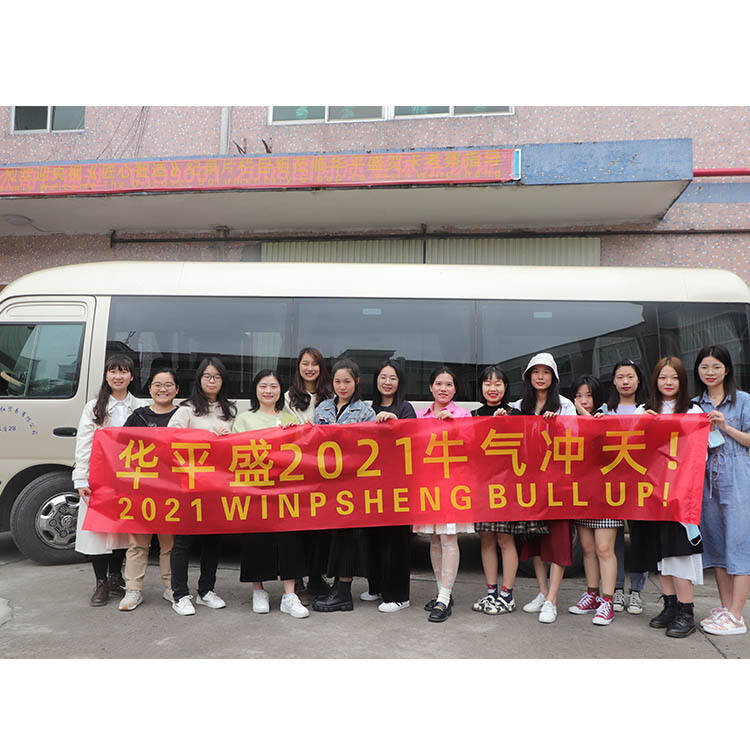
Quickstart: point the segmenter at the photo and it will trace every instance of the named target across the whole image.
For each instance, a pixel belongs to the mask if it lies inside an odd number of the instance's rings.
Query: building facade
[[[706,267],[727,269],[750,281],[750,107],[383,107],[0,107],[0,230],[0,285],[40,268],[97,260],[266,260]]]

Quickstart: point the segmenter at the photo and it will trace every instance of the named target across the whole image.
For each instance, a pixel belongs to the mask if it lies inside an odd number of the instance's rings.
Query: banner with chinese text
[[[95,432],[90,468],[92,496],[83,528],[96,531],[182,533],[230,533],[428,523],[547,519],[614,518],[699,523],[709,424],[705,415],[641,415],[590,419],[574,417],[490,417],[449,420],[423,419],[327,426],[309,425],[253,431],[218,437],[206,431],[168,428],[108,428]]]

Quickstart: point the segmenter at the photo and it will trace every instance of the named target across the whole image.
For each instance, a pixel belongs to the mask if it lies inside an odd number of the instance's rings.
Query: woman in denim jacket
[[[365,529],[359,528],[333,529],[329,535],[320,537],[320,542],[328,545],[328,556],[327,575],[335,578],[335,583],[329,592],[313,601],[313,609],[319,612],[352,611],[351,583],[353,576],[368,577],[368,557],[369,553]],[[376,415],[372,408],[360,399],[360,374],[358,365],[350,359],[343,359],[335,363],[332,370],[334,398],[323,401],[315,410],[314,424],[348,424],[362,422],[374,422]]]

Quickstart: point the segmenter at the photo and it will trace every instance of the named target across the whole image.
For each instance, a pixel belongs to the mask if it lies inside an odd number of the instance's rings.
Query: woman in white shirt
[[[680,523],[669,521],[640,521],[631,523],[631,550],[636,570],[658,570],[664,604],[663,611],[651,619],[649,625],[654,628],[666,628],[665,635],[682,639],[696,630],[693,601],[695,584],[703,584],[702,545],[700,538],[690,540],[686,528]],[[649,414],[702,413],[701,407],[691,402],[688,390],[687,374],[683,362],[678,357],[664,357],[657,362],[652,377],[652,396],[646,407]]]
[[[521,559],[532,557],[539,590],[535,598],[523,607],[524,612],[537,613],[539,622],[552,624],[557,618],[557,595],[563,579],[565,566],[572,564],[572,523],[567,520],[547,520],[548,533],[527,538],[521,550]],[[543,352],[532,357],[523,373],[523,397],[509,405],[525,415],[540,415],[547,420],[557,416],[573,416],[577,414],[574,404],[559,393],[559,376],[556,363],[551,353]],[[550,562],[549,582],[547,578],[547,566]]]
[[[207,357],[198,366],[190,398],[185,400],[169,421],[168,427],[187,428],[209,430],[218,435],[230,434],[237,411],[235,404],[228,399],[227,370],[218,357]],[[172,607],[177,614],[184,615],[196,614],[188,589],[188,566],[190,549],[194,535],[175,535],[171,556],[173,602]],[[215,534],[200,535],[201,544],[201,568],[196,603],[215,609],[223,608],[227,605],[214,591],[221,535]]]
[[[72,474],[73,483],[80,496],[75,547],[77,551],[90,556],[96,579],[96,588],[90,600],[90,606],[102,606],[106,604],[111,594],[125,595],[125,582],[122,576],[122,567],[128,542],[128,534],[104,533],[82,530],[91,491],[89,485],[89,465],[95,430],[105,427],[122,427],[132,413],[146,402],[135,398],[128,390],[134,376],[134,362],[129,356],[122,354],[113,354],[106,359],[104,378],[97,398],[88,402],[85,406],[77,430],[74,468]]]

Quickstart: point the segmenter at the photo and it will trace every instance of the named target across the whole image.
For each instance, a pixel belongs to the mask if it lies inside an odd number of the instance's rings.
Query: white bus
[[[245,409],[252,376],[261,368],[276,367],[288,386],[300,347],[318,347],[330,362],[347,355],[362,367],[363,398],[371,398],[373,372],[389,356],[403,360],[408,381],[407,397],[415,403],[429,399],[428,374],[437,364],[450,364],[460,377],[458,403],[476,406],[480,393],[478,374],[484,365],[499,362],[510,377],[514,397],[519,394],[521,373],[531,354],[552,351],[559,366],[562,392],[571,398],[574,378],[590,372],[608,384],[615,361],[632,358],[647,375],[660,355],[680,355],[690,372],[695,355],[704,344],[721,343],[731,351],[741,388],[750,389],[748,338],[749,287],[730,271],[666,268],[461,266],[356,264],[115,262],[77,265],[35,272],[10,284],[0,294],[0,528],[10,531],[21,552],[39,563],[61,563],[77,559],[74,549],[77,503],[71,480],[76,428],[86,400],[96,397],[102,379],[105,356],[113,351],[127,352],[136,362],[135,395],[145,396],[144,386],[154,366],[168,365],[177,370],[181,396],[188,396],[197,363],[208,354],[217,354],[229,368],[231,393]]]

